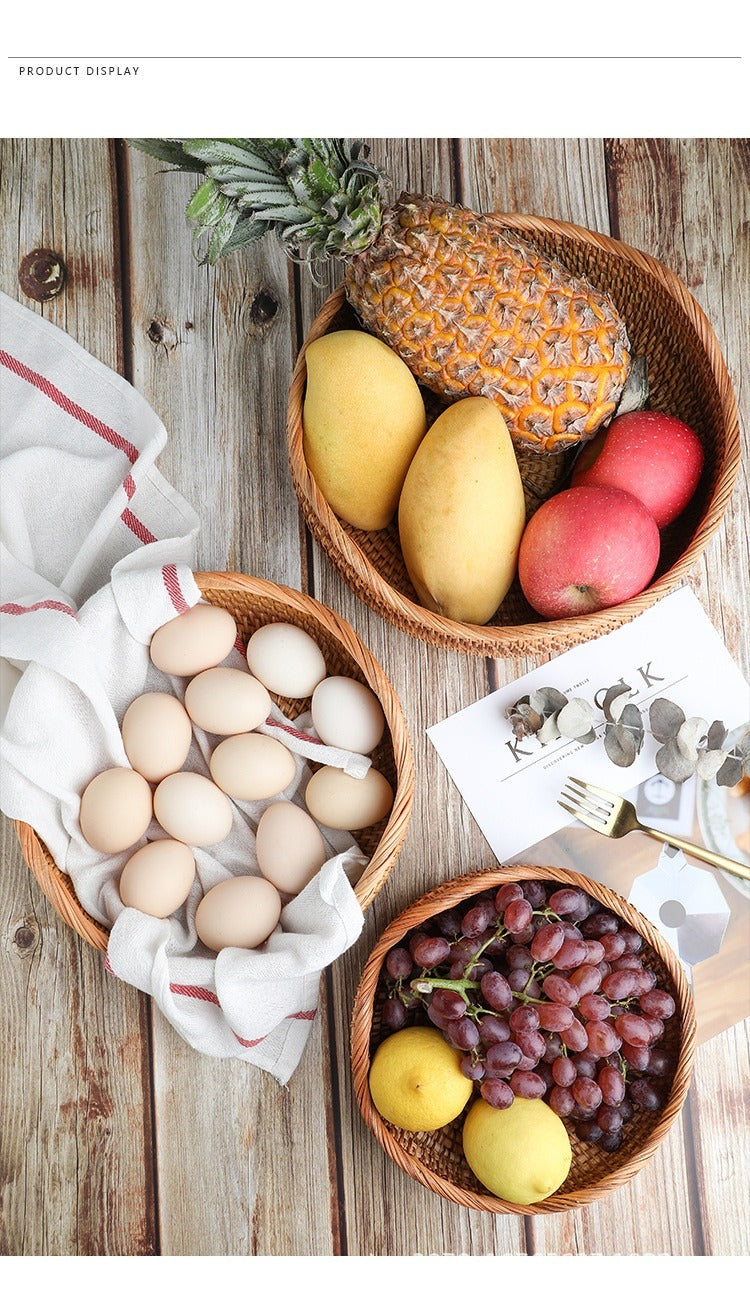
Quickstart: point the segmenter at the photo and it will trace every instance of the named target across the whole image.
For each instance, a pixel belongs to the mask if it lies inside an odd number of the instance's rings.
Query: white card
[[[573,821],[556,803],[569,774],[618,792],[626,792],[656,774],[655,755],[659,744],[648,734],[637,760],[628,768],[617,768],[603,751],[604,717],[595,725],[598,740],[585,746],[562,736],[543,747],[533,735],[519,742],[514,737],[506,713],[520,698],[543,686],[552,686],[570,697],[580,696],[598,707],[608,688],[621,681],[631,685],[630,699],[640,707],[646,728],[648,705],[659,696],[679,704],[688,718],[721,719],[729,731],[750,719],[750,689],[691,589],[681,588],[618,630],[574,648],[427,730],[428,734],[498,860],[504,862]]]

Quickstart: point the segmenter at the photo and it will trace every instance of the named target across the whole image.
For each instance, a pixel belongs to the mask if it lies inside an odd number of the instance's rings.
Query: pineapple
[[[279,139],[135,140],[131,143],[180,168],[206,175],[186,209],[199,238],[208,236],[206,258],[210,263],[273,229],[291,256],[310,263],[334,257],[346,261],[346,293],[365,327],[393,347],[424,386],[447,400],[479,395],[492,399],[502,412],[516,447],[552,455],[590,439],[617,409],[631,365],[627,332],[611,300],[521,237],[507,233],[496,216],[478,214],[439,198],[405,194],[386,206],[384,174],[368,161],[363,145],[348,146],[343,140]]]

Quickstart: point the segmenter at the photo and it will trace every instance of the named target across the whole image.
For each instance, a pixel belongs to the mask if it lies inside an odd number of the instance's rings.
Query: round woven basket
[[[713,330],[697,302],[676,275],[658,261],[617,240],[571,224],[517,214],[498,216],[508,229],[528,236],[538,248],[610,295],[625,322],[634,354],[647,357],[652,407],[681,418],[699,434],[705,451],[705,468],[698,490],[685,512],[662,535],[661,559],[653,582],[642,594],[616,607],[575,618],[545,622],[528,605],[516,580],[490,623],[482,627],[451,621],[420,606],[404,565],[395,521],[385,531],[359,531],[338,519],[318,489],[304,458],[302,416],[306,378],[305,346],[328,331],[359,326],[340,286],[326,301],[311,328],[296,363],[289,396],[287,434],[291,474],[302,512],[315,538],[353,591],[378,614],[404,631],[441,647],[483,656],[509,656],[557,652],[612,630],[635,617],[682,581],[718,527],[732,493],[740,463],[740,440],[737,407],[730,380]],[[528,452],[518,454],[529,516],[550,493],[563,488],[574,460],[571,452],[546,457]]]
[[[286,587],[236,573],[211,572],[195,575],[204,600],[227,609],[233,616],[244,644],[255,629],[268,622],[283,621],[300,626],[318,643],[330,673],[349,676],[368,685],[380,699],[387,725],[381,742],[371,756],[373,765],[386,777],[394,791],[394,800],[388,820],[355,835],[369,862],[355,886],[355,893],[363,910],[371,904],[396,861],[406,837],[414,790],[414,767],[409,736],[400,703],[384,671],[346,622],[307,595]],[[18,820],[15,825],[25,860],[53,907],[71,928],[94,947],[105,951],[109,932],[81,907],[70,878],[58,869],[45,846],[29,825]],[[273,697],[286,716],[294,720],[308,707],[310,701]]]
[[[696,1023],[692,994],[678,958],[649,922],[619,895],[582,874],[556,868],[514,866],[459,876],[424,895],[388,925],[365,965],[354,1003],[351,1031],[351,1056],[355,1091],[364,1120],[384,1150],[403,1171],[434,1192],[457,1204],[488,1212],[534,1215],[573,1209],[592,1203],[632,1178],[650,1158],[679,1113],[688,1091],[695,1050]],[[381,1008],[387,992],[380,978],[387,952],[417,926],[440,912],[499,884],[533,878],[546,882],[577,885],[632,926],[644,938],[643,963],[657,975],[657,985],[672,993],[678,1006],[659,1044],[674,1058],[675,1066],[666,1102],[658,1112],[639,1112],[628,1125],[621,1149],[611,1154],[581,1141],[570,1131],[573,1158],[569,1176],[557,1192],[536,1205],[515,1205],[488,1193],[472,1173],[462,1153],[463,1115],[440,1131],[416,1133],[400,1130],[380,1117],[371,1099],[368,1079],[372,1055],[387,1033],[381,1023]]]

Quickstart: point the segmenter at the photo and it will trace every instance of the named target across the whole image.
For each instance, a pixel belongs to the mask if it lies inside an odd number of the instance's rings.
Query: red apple
[[[659,559],[660,537],[656,521],[643,503],[626,491],[608,486],[588,485],[573,487],[550,498],[533,515],[523,533],[519,552],[518,571],[522,589],[531,607],[548,620],[581,615],[625,602],[643,590],[652,578]]]
[[[582,452],[576,464],[572,479],[572,485],[609,485],[631,493],[645,504],[661,529],[670,524],[683,510],[695,492],[704,465],[704,452],[699,438],[691,428],[677,418],[660,412],[640,410],[628,413],[614,419],[608,428],[595,437]]]

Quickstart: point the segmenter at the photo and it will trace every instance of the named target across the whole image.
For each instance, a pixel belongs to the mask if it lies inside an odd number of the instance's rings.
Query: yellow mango
[[[410,465],[402,491],[398,515],[401,546],[405,563],[421,605],[448,618],[465,623],[484,624],[491,618],[507,592],[516,572],[518,550],[525,521],[524,498],[520,475],[509,432],[496,405],[484,397],[471,397],[458,401],[441,414],[424,437]]]
[[[337,331],[312,341],[306,350],[307,382],[303,413],[303,445],[306,462],[318,486],[334,512],[343,520],[365,531],[385,528],[395,515],[404,478],[415,451],[426,431],[425,407],[417,383],[405,363],[388,346],[370,334],[357,331]]]

